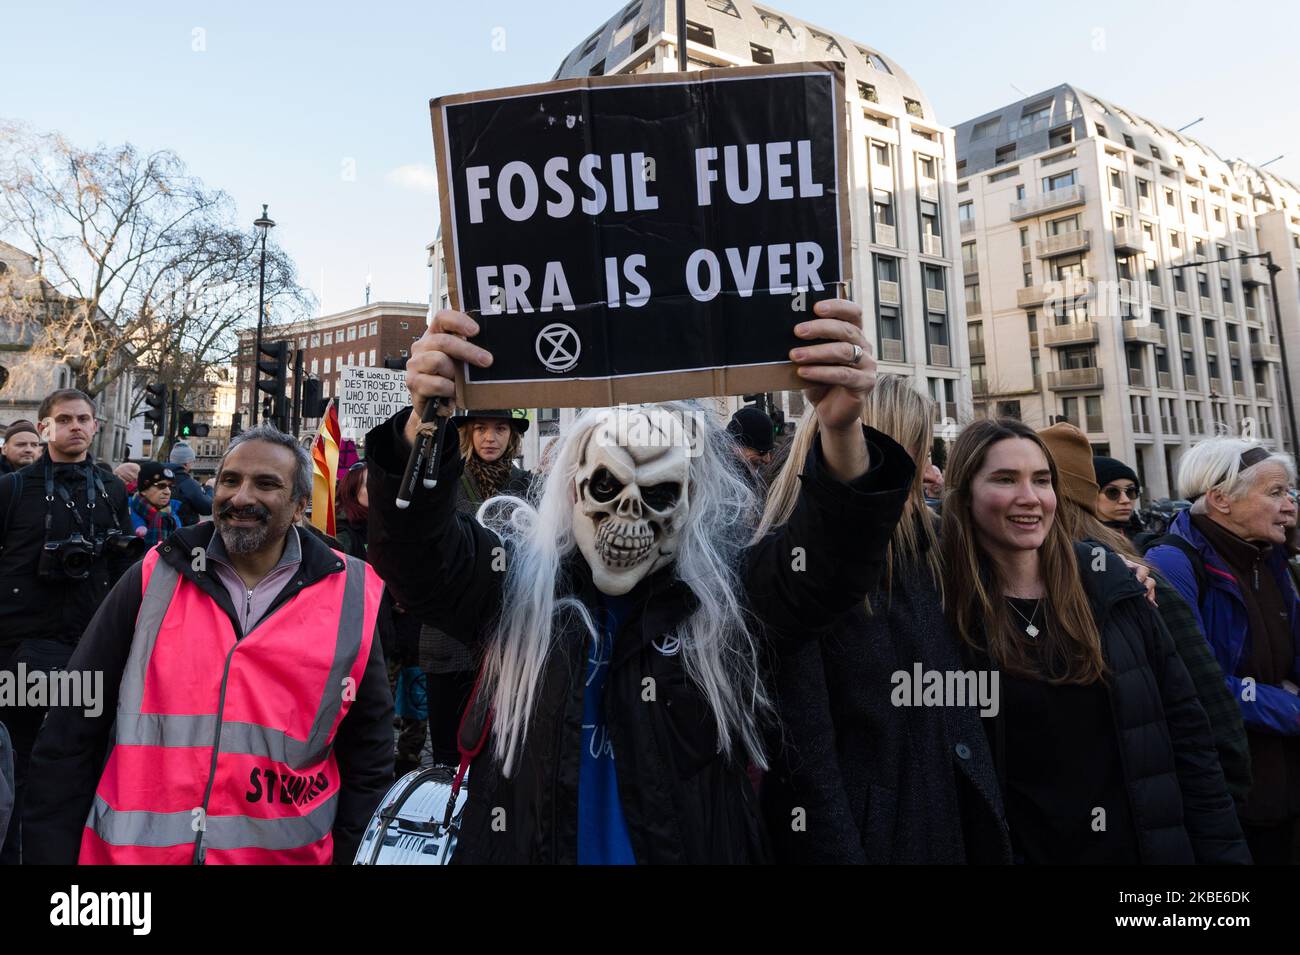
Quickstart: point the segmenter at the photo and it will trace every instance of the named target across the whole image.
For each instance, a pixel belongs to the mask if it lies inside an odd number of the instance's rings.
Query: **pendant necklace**
[[[1027,618],[1014,603],[1009,600],[1008,604],[1025,623],[1024,632],[1032,639],[1036,638],[1040,632],[1039,628],[1035,626],[1034,621],[1038,613],[1041,603],[1041,598],[1035,601],[1034,609],[1030,616]]]

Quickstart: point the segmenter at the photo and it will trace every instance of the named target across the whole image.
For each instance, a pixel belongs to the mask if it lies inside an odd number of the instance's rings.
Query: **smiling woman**
[[[1145,600],[1145,590],[1118,556],[1100,546],[1073,544],[1057,518],[1058,469],[1039,435],[1017,420],[972,423],[959,437],[949,457],[942,540],[951,621],[977,658],[1000,672],[999,714],[985,722],[1003,786],[1007,820],[1017,862],[1053,864],[1126,864],[1249,861],[1204,714],[1187,673],[1162,623]]]

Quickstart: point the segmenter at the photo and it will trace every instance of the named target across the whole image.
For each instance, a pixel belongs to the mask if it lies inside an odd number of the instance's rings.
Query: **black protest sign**
[[[474,340],[495,356],[491,368],[461,368],[458,399],[470,407],[584,406],[802,387],[787,354],[800,343],[791,329],[810,317],[813,303],[844,294],[850,245],[843,66],[835,63],[808,63],[670,74],[600,77],[446,97],[431,102],[441,194],[443,231],[451,303],[474,316],[482,331]]]

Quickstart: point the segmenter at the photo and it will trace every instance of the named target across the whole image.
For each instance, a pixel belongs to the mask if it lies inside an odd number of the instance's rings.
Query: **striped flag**
[[[331,399],[324,415],[315,441],[312,448],[313,476],[311,523],[319,530],[332,537],[336,534],[335,513],[335,495],[339,464],[339,456],[341,439],[337,408],[337,399]]]

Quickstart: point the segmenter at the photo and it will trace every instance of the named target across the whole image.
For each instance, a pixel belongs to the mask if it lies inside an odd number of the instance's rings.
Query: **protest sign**
[[[368,431],[407,406],[410,402],[403,371],[368,367],[344,366],[340,371],[337,394],[340,431],[342,437],[361,442]]]
[[[801,343],[791,329],[809,317],[815,301],[845,295],[850,250],[843,64],[803,63],[673,74],[597,77],[446,97],[431,102],[450,301],[474,317],[482,332],[473,340],[494,355],[490,369],[461,367],[457,400],[467,407],[583,406],[800,388],[787,352]]]

